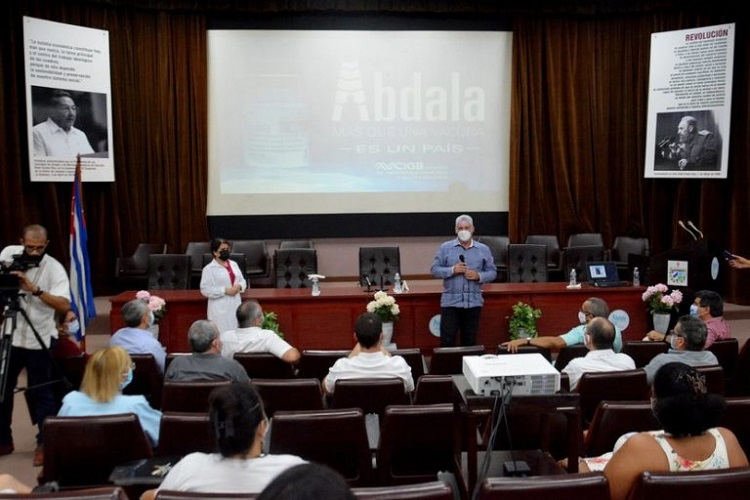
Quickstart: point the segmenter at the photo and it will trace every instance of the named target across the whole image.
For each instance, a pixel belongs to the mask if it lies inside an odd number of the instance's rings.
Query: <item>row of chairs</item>
[[[612,249],[605,247],[601,233],[580,233],[569,236],[567,247],[562,248],[556,235],[528,235],[523,243],[511,243],[509,236],[480,236],[475,239],[490,246],[498,272],[497,282],[542,282],[566,279],[574,269],[579,277],[585,276],[585,263],[593,261],[615,261],[619,270],[623,272],[629,270],[631,254],[642,259],[648,256],[650,251],[648,238],[636,238],[621,236],[616,237]]]

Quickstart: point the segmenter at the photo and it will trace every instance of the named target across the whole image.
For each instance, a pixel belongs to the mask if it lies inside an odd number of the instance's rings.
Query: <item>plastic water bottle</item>
[[[640,278],[638,266],[633,269],[633,277],[632,282],[633,286],[640,286]]]
[[[575,269],[571,269],[570,273],[569,282],[569,286],[577,286],[576,273]]]
[[[400,274],[397,272],[394,277],[394,293],[402,293],[402,286]]]

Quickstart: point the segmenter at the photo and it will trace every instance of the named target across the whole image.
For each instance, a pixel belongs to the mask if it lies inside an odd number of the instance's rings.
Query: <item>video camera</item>
[[[13,255],[13,260],[9,262],[0,262],[0,298],[18,295],[20,287],[20,278],[11,273],[15,271],[25,272],[32,268],[39,267],[39,261],[23,253]],[[1,304],[5,301],[0,301]]]

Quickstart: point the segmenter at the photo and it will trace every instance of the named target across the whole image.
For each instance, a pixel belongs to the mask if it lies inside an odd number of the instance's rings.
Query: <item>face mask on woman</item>
[[[120,389],[121,391],[131,383],[133,379],[133,370],[129,369],[126,376],[125,380],[123,380],[120,384]]]
[[[80,325],[79,321],[76,319],[68,323],[66,330],[66,334],[67,333],[72,336],[77,336],[80,330]]]
[[[226,261],[229,259],[230,255],[230,251],[227,249],[223,250],[222,249],[219,253],[219,259],[225,261]]]

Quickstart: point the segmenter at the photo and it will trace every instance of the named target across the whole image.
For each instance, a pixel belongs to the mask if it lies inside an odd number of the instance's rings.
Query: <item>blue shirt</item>
[[[163,375],[165,367],[166,352],[163,346],[153,336],[149,331],[138,328],[130,327],[125,327],[117,331],[112,337],[109,342],[109,346],[118,346],[123,347],[129,354],[149,354],[153,355],[158,366]]]
[[[158,446],[160,424],[162,415],[161,411],[152,408],[148,403],[143,395],[125,395],[119,394],[110,402],[97,402],[81,391],[72,391],[63,398],[63,404],[57,416],[93,416],[132,413],[136,414],[145,433],[154,447]]]
[[[496,277],[497,271],[489,246],[474,240],[469,248],[464,248],[457,238],[441,244],[431,266],[431,273],[434,277],[443,279],[443,290],[440,303],[441,307],[449,307],[466,308],[481,307],[483,303],[481,288],[481,283],[492,282]],[[467,280],[464,274],[453,275],[453,267],[460,262],[460,255],[464,255],[465,263],[469,269],[478,271],[480,275],[479,281]]]

